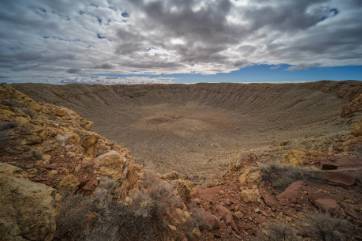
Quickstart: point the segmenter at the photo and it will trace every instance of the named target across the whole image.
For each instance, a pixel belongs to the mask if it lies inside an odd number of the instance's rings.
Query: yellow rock
[[[98,166],[115,167],[119,166],[119,165],[124,163],[124,159],[121,155],[121,154],[116,151],[112,150],[99,156],[96,158],[94,160],[96,167]]]
[[[202,234],[199,228],[197,228],[197,227],[192,230],[192,235],[197,238],[201,237]]]
[[[357,136],[355,137],[362,136],[362,120],[361,120],[357,122],[352,125],[352,129],[351,131],[352,135]]]
[[[9,175],[13,175],[17,177],[21,177],[25,175],[24,171],[21,169],[15,166],[5,163],[0,162],[0,174]]]
[[[303,161],[306,155],[306,153],[304,151],[300,150],[292,150],[288,152],[285,157],[284,160],[285,163],[290,164],[296,166],[298,166],[303,165]]]
[[[75,145],[80,143],[80,136],[75,133],[71,131],[67,131],[63,134],[58,134],[56,137],[56,139],[58,142],[59,143],[64,146],[64,145],[69,144],[75,144]]]
[[[58,188],[62,190],[69,190],[73,191],[78,187],[80,183],[77,177],[71,174],[68,175],[64,177],[63,178],[58,185]]]
[[[255,185],[259,184],[261,179],[261,175],[259,170],[255,168],[254,168],[249,167],[245,168],[243,172],[239,177],[239,181],[241,185],[246,185],[250,184]]]
[[[187,222],[188,218],[189,220],[191,216],[190,213],[179,208],[176,208],[175,210],[175,214],[176,214],[174,218],[174,220],[177,224],[181,224]]]
[[[51,158],[51,155],[47,154],[43,154],[42,156],[42,160],[46,163],[50,163],[49,162]]]
[[[60,107],[56,107],[54,110],[56,115],[60,117],[61,117],[65,116],[67,112],[66,111],[65,109]]]
[[[42,110],[42,108],[39,104],[32,100],[29,102],[29,107],[33,110],[38,112]]]
[[[90,130],[92,128],[93,124],[94,123],[85,119],[81,119],[81,124],[80,122],[81,127],[82,127],[87,130]]]
[[[44,140],[48,137],[48,132],[46,128],[41,128],[35,131],[35,132],[38,136]]]
[[[169,224],[168,226],[170,230],[175,231],[177,230],[176,226],[172,225]]]
[[[26,118],[21,116],[19,116],[15,118],[15,121],[18,125],[23,126],[29,123],[29,119]]]
[[[166,180],[176,180],[180,178],[180,177],[179,173],[175,171],[171,171],[171,172],[163,174],[160,178]]]
[[[52,240],[56,229],[56,217],[58,213],[58,201],[56,197],[56,190],[40,183],[33,182],[28,179],[19,177],[15,175],[3,174],[0,173],[0,218],[1,216],[0,240],[27,240],[50,241]],[[9,170],[9,166],[4,168]]]
[[[121,154],[117,152],[113,150],[101,155],[94,159],[94,163],[96,168],[97,168],[97,173],[100,175],[111,177],[112,179],[117,180],[126,175],[126,170],[123,169],[125,161],[124,157],[120,155]]]
[[[240,193],[240,197],[241,201],[248,203],[254,202],[260,202],[260,194],[258,189],[256,188],[249,188],[247,189],[242,189]]]
[[[57,174],[58,176],[58,171],[56,170],[52,170],[50,171],[49,171],[47,175],[48,175],[48,177],[52,178],[56,176]]]
[[[3,108],[1,108],[0,111],[0,119],[3,120],[8,120],[16,114],[10,110]]]
[[[84,136],[82,139],[82,145],[85,150],[86,155],[91,156],[95,156],[96,152],[96,145],[99,138],[97,135],[93,134],[91,134]]]
[[[178,193],[181,198],[185,203],[189,202],[191,198],[192,182],[180,179],[178,180],[176,180],[175,183],[176,189]]]

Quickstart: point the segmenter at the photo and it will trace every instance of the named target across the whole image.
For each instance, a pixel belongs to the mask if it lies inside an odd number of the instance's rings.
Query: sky
[[[172,0],[4,0],[0,0],[0,82],[93,83],[183,83],[206,82],[298,82],[322,80],[362,80],[362,0]]]

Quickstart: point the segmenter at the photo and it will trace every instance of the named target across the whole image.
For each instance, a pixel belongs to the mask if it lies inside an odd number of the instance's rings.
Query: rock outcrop
[[[56,193],[56,190],[43,184],[33,182],[26,178],[22,177],[21,169],[15,167],[10,165],[0,163],[0,234],[1,240],[8,241],[28,241],[26,240],[48,241],[52,241],[56,228],[56,219],[58,208]]]
[[[137,186],[137,182],[142,179],[142,168],[134,163],[130,154],[126,149],[114,144],[96,133],[89,130],[90,122],[81,117],[73,111],[66,108],[44,103],[39,103],[18,91],[8,86],[0,86],[0,97],[1,149],[2,161],[9,163],[14,163],[28,173],[29,178],[34,181],[39,181],[55,188],[76,190],[81,191],[85,187],[87,192],[95,190],[98,179],[102,176],[110,177],[119,183],[123,187],[119,191],[119,196],[124,198],[131,189]]]
[[[185,204],[190,198],[186,195],[180,196],[175,187],[151,173],[147,174],[147,178],[142,166],[136,164],[127,149],[113,143],[102,136],[90,130],[92,123],[69,109],[45,103],[39,103],[11,87],[7,85],[0,85],[0,151],[1,159],[0,182],[1,224],[0,228],[1,240],[37,240],[51,241],[56,229],[57,200],[62,200],[70,196],[81,196],[80,201],[91,200],[96,203],[105,196],[111,196],[107,202],[115,202],[123,212],[137,220],[141,217],[145,218],[146,226],[154,232],[150,237],[184,238],[188,235],[199,235],[198,226],[194,224]],[[153,210],[157,204],[157,219],[163,220],[155,223],[147,221],[148,215],[156,215],[149,210]],[[142,232],[132,231],[133,240],[142,239]],[[97,219],[97,215],[90,213],[81,218],[86,220],[89,214]],[[104,189],[104,183],[110,183],[111,189]],[[176,228],[164,230],[164,226]],[[138,214],[143,212],[147,214]]]

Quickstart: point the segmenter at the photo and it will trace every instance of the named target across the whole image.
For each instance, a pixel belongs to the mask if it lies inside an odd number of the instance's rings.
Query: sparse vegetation
[[[262,181],[271,183],[274,188],[278,191],[282,191],[292,183],[298,180],[318,180],[321,178],[318,173],[310,169],[291,165],[284,165],[276,163],[271,163],[273,164],[263,165],[261,168],[262,177]]]
[[[111,194],[112,189],[98,190],[97,196],[67,195],[63,200],[59,218],[57,224],[57,230],[55,240],[79,241],[80,240],[88,241],[105,240],[113,241],[124,240],[164,240],[159,235],[165,232],[161,220],[156,220],[158,217],[149,210],[143,209],[136,211],[131,209],[124,204],[113,200]]]
[[[171,187],[163,183],[155,183],[151,189],[138,192],[134,195],[130,204],[128,204],[113,200],[112,194],[116,186],[114,182],[109,179],[104,179],[95,193],[95,195],[87,196],[70,194],[64,197],[57,225],[56,241],[95,241],[99,240],[116,241],[120,240],[129,241],[136,241],[140,240],[149,241],[160,240],[158,241],[166,240],[170,237],[178,237],[183,235],[183,233],[191,233],[192,227],[191,222],[187,222],[178,230],[171,230],[169,224],[170,219],[167,216],[170,210],[174,210],[181,205],[177,196],[173,195]]]
[[[307,226],[305,230],[308,236],[312,237],[316,241],[342,241],[353,240],[353,228],[351,224],[347,221],[342,219],[333,217],[326,214],[318,214],[313,215],[306,219]]]
[[[353,226],[347,221],[342,219],[333,217],[325,214],[317,213],[306,217],[303,221],[303,225],[298,225],[298,229],[282,223],[272,223],[268,224],[264,230],[257,235],[255,241],[297,241],[301,240],[318,241],[341,241],[354,240]],[[306,238],[308,239],[302,239],[302,237]]]
[[[255,241],[296,241],[300,240],[296,235],[294,229],[289,226],[285,224],[279,223],[272,223],[268,225],[267,226],[264,231],[259,233]]]

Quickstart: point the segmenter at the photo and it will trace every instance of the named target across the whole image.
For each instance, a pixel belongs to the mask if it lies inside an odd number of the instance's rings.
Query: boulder
[[[195,238],[199,238],[203,235],[202,234],[199,228],[197,227],[192,230],[192,234]]]
[[[357,137],[362,136],[362,120],[361,120],[357,122],[352,125],[352,129],[351,131],[352,135]]]
[[[53,109],[54,112],[56,116],[60,117],[64,117],[67,113],[67,110],[65,108],[59,107],[57,107]]]
[[[283,192],[278,195],[277,194],[277,199],[283,204],[293,203],[297,201],[299,197],[303,187],[305,185],[303,181],[296,181],[292,183],[283,191]]]
[[[75,176],[71,174],[69,174],[62,178],[62,179],[58,185],[58,187],[60,190],[67,191],[71,191],[71,192],[75,191],[78,187],[80,183],[79,179]]]
[[[98,141],[99,137],[97,135],[93,134],[91,134],[84,136],[82,139],[82,145],[85,151],[85,154],[89,156],[94,156],[96,153],[96,145]]]
[[[234,221],[233,216],[231,211],[225,207],[221,205],[217,205],[215,208],[218,215],[219,217],[220,215],[221,220],[224,220],[225,224],[230,225],[234,230],[238,230],[238,229]]]
[[[15,175],[18,171],[17,167],[12,170],[7,166],[2,165],[0,175],[0,239],[4,241],[25,241],[29,240],[46,241],[52,240],[56,227],[57,203],[56,192],[54,189],[43,184],[33,182],[29,180]]]
[[[220,225],[219,223],[219,219],[214,215],[208,212],[204,211],[202,216],[203,222],[204,223],[205,223],[207,229],[210,230],[218,229]]]
[[[276,207],[278,204],[278,202],[274,195],[269,192],[269,191],[264,188],[263,187],[260,191],[261,195],[261,198],[266,205],[272,208]]]
[[[345,174],[337,172],[331,172],[325,174],[325,177],[328,182],[335,185],[344,186],[353,186],[356,182],[356,178],[352,176]]]
[[[25,176],[25,172],[22,169],[12,165],[5,163],[0,163],[0,175],[11,175],[17,177],[21,177]]]
[[[69,144],[78,145],[80,141],[80,136],[75,133],[71,131],[68,131],[63,134],[57,134],[55,138],[56,138],[57,142],[62,146],[69,145]]]
[[[160,178],[166,180],[176,180],[180,178],[180,174],[179,173],[175,171],[171,171],[171,172],[166,173],[161,176]]]
[[[82,127],[87,130],[90,130],[93,126],[93,122],[90,121],[82,118],[80,121],[80,123],[81,127]]]
[[[114,150],[112,150],[110,151],[105,153],[101,155],[100,155],[94,159],[94,164],[95,162],[96,167],[105,166],[114,166],[123,163],[123,159],[120,153]]]
[[[337,211],[339,207],[338,202],[337,204],[336,200],[329,198],[318,198],[314,200],[313,199],[313,204],[320,209],[326,212],[328,212],[333,213]]]
[[[186,203],[190,202],[191,198],[191,195],[192,185],[185,180],[180,179],[175,181],[174,180],[177,192],[183,201]]]
[[[115,180],[119,179],[127,174],[127,168],[123,169],[126,161],[124,156],[122,156],[119,152],[112,150],[108,152],[101,155],[94,159],[94,163],[97,170],[96,172],[100,175],[106,176],[110,177]]]
[[[255,202],[260,202],[260,194],[258,188],[245,188],[247,189],[242,189],[240,193],[240,197],[241,201],[248,203],[253,203],[251,202],[257,203]]]
[[[244,186],[245,185],[257,185],[260,183],[261,179],[261,175],[259,170],[255,168],[254,168],[246,167],[243,172],[239,177],[239,181],[240,185]]]

